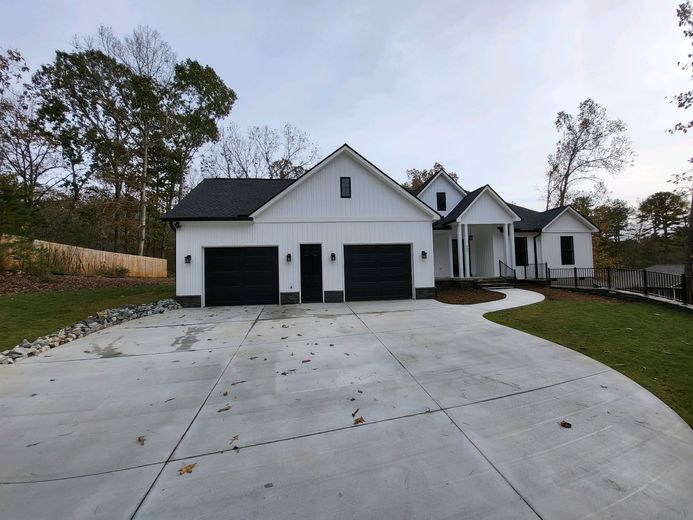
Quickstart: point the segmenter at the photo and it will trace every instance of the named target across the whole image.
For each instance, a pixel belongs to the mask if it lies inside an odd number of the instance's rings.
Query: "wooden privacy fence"
[[[34,249],[43,252],[52,271],[68,274],[99,275],[114,275],[137,277],[167,277],[167,260],[158,258],[111,252],[98,250],[39,240],[33,240],[32,244]],[[10,246],[10,253],[6,259],[8,265],[0,266],[6,268],[16,268],[19,263],[13,257],[12,251],[14,247]],[[4,242],[18,242],[17,237],[5,238]]]

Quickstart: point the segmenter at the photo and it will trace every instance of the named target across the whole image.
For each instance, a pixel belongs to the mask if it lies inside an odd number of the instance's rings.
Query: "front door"
[[[453,239],[452,242],[453,266],[453,277],[461,277],[459,268],[460,264],[458,256],[457,239]],[[463,256],[464,254],[464,241],[463,243]]]
[[[321,244],[301,244],[300,249],[301,287],[301,303],[319,302],[323,302],[322,268]]]

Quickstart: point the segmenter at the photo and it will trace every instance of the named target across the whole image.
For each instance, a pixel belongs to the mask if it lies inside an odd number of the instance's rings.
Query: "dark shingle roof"
[[[248,220],[250,214],[286,188],[295,181],[287,179],[232,179],[215,178],[204,180],[189,193],[171,210],[163,217],[163,221],[186,220]]]
[[[512,204],[508,204],[523,220],[515,223],[515,231],[540,231],[560,214],[568,206],[563,206],[542,212],[538,212],[524,207]]]

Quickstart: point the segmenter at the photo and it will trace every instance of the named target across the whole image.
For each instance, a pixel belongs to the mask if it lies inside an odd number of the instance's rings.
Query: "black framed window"
[[[561,263],[564,265],[575,265],[574,254],[574,236],[560,236],[561,256]]]
[[[446,193],[444,192],[437,192],[436,196],[437,198],[437,210],[441,211],[445,211],[446,209]]]
[[[340,188],[341,198],[351,198],[351,177],[340,177]]]
[[[515,257],[517,266],[528,266],[528,252],[527,237],[515,237]]]

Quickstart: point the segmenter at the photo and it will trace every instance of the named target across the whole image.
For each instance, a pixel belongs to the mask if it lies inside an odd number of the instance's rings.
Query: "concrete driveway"
[[[430,519],[533,518],[556,519],[605,518],[684,518],[693,514],[693,431],[661,401],[608,367],[550,342],[485,321],[486,311],[536,302],[543,296],[522,290],[509,290],[505,300],[469,306],[452,306],[429,300],[361,303],[185,309],[116,326],[55,349],[47,355],[0,368],[0,519],[86,518],[227,519]],[[558,425],[562,419],[573,424],[569,430]]]

